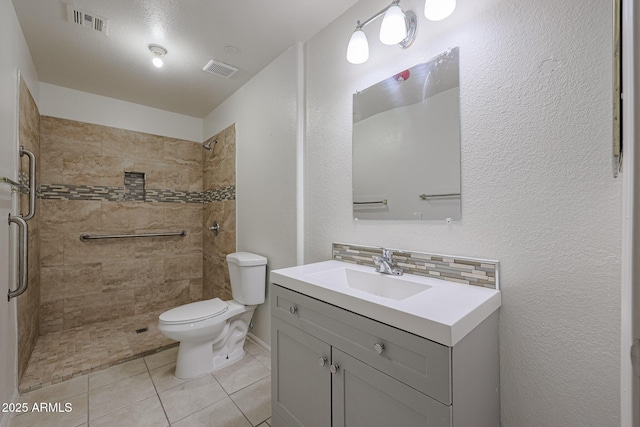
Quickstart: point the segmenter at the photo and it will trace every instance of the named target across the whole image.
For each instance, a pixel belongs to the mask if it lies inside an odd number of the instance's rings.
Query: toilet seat
[[[180,324],[191,323],[201,321],[218,316],[228,310],[228,303],[218,298],[214,298],[214,299],[196,302],[180,306],[169,310],[161,314],[159,318],[160,323],[167,324]]]

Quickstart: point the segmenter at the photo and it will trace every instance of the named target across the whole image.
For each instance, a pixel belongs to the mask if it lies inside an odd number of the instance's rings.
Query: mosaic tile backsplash
[[[394,263],[408,273],[475,286],[479,286],[494,289],[499,289],[499,262],[491,260],[483,260],[453,256],[432,254],[412,251],[405,251],[391,248]],[[382,248],[340,243],[333,243],[332,258],[336,260],[375,267],[372,256],[381,256]]]

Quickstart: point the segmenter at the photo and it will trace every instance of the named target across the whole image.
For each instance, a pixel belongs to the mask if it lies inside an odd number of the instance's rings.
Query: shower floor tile
[[[178,343],[165,337],[157,328],[157,320],[162,311],[158,311],[74,328],[42,335],[38,338],[24,375],[20,382],[19,392],[28,392],[95,371],[100,370],[177,345]],[[148,328],[146,332],[136,333],[136,329]]]

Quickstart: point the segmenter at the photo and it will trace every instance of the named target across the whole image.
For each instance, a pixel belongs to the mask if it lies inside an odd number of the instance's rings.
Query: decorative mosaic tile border
[[[202,192],[192,191],[180,191],[168,190],[148,189],[146,192],[146,196],[145,201],[150,202],[188,203],[203,203]]]
[[[229,200],[235,200],[236,194],[236,186],[234,185],[229,186],[213,190],[210,190],[203,193],[203,200],[206,204],[206,202],[220,201]]]
[[[174,203],[201,203],[228,200],[235,200],[235,185],[205,192],[151,189],[145,189],[142,181],[138,178],[133,178],[123,187],[118,187],[62,184],[40,184],[39,197],[43,199],[70,200],[129,201],[165,202]]]
[[[70,200],[90,200],[113,201],[124,201],[125,187],[120,187],[98,186],[58,184],[40,184],[39,197],[43,199]]]
[[[453,256],[441,255],[395,249],[391,249],[392,257],[396,265],[404,269],[408,273],[475,286],[479,286],[494,289],[499,289],[499,261],[485,260]],[[332,243],[332,258],[336,260],[375,267],[372,256],[381,256],[382,248],[340,243]]]

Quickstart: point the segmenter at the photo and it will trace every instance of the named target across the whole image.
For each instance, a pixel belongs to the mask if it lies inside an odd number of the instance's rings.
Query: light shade
[[[405,19],[405,15],[401,8],[397,5],[393,5],[388,9],[383,18],[380,30],[380,41],[387,45],[391,45],[398,44],[407,37],[407,29]]]
[[[438,21],[446,18],[453,13],[456,7],[456,0],[425,0],[425,6],[424,13],[426,18],[432,21]]]
[[[369,51],[368,42],[365,34],[361,29],[357,29],[352,35],[349,42],[346,56],[348,61],[353,64],[359,64],[363,63],[367,61],[369,57]]]
[[[163,65],[163,60],[159,57],[154,57],[152,60],[153,65],[156,67],[161,68]]]

